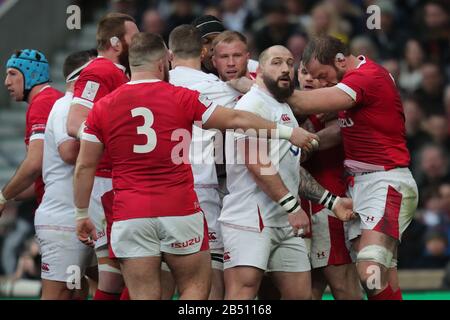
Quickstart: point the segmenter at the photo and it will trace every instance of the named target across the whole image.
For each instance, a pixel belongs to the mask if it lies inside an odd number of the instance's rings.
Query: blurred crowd
[[[109,11],[117,11],[129,14],[135,18],[142,31],[158,33],[167,38],[172,29],[181,24],[190,23],[197,17],[203,15],[212,15],[222,20],[226,28],[240,32],[247,36],[252,57],[256,59],[262,50],[275,44],[282,44],[289,48],[294,55],[298,66],[303,51],[310,37],[327,34],[337,37],[348,44],[353,55],[364,55],[378,62],[391,72],[401,93],[405,112],[408,145],[412,158],[411,169],[419,186],[420,202],[415,219],[404,235],[399,254],[399,268],[444,268],[449,261],[450,249],[450,72],[450,2],[443,0],[399,0],[395,1],[385,0],[246,0],[118,0],[88,1],[78,0],[84,12],[92,12],[96,6],[107,6]],[[24,203],[11,214],[19,216],[11,225],[4,221],[0,225],[0,273],[12,274],[22,272],[29,277],[33,277],[32,262],[38,259],[33,249],[33,241],[29,239],[32,229],[32,219],[21,213],[29,210]],[[380,17],[370,17],[370,21],[379,23],[379,28],[372,28],[372,24],[367,24],[368,18],[379,9]],[[376,4],[375,11],[367,12],[367,7]],[[84,15],[82,19],[89,19],[89,15]]]

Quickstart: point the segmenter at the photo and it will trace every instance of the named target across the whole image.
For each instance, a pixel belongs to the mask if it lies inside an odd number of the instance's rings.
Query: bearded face
[[[274,78],[269,74],[263,73],[263,79],[264,83],[269,91],[274,97],[278,102],[284,103],[293,93],[295,88],[295,84],[289,73],[284,73],[278,77]]]

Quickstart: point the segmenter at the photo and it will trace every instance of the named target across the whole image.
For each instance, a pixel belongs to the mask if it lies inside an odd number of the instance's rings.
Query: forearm
[[[311,175],[307,170],[300,166],[300,179],[299,192],[299,196],[303,198],[311,201],[315,203],[319,203],[322,197],[326,190],[326,189],[321,186]]]
[[[326,150],[333,147],[340,145],[342,141],[341,131],[339,126],[336,121],[334,123],[328,126],[322,130],[318,132],[317,133],[320,139],[320,145],[319,150]]]
[[[74,203],[76,208],[88,208],[95,177],[96,167],[88,166],[82,165],[84,164],[77,163],[75,170],[74,177]]]
[[[289,191],[283,182],[279,174],[277,173],[271,175],[265,174],[260,174],[267,170],[275,170],[275,168],[267,166],[263,166],[258,164],[252,165],[247,165],[247,167],[251,173],[256,183],[261,190],[270,198],[274,201],[277,202],[290,192]]]
[[[335,87],[331,87],[327,88],[324,88],[308,91],[295,90],[292,96],[288,99],[288,103],[291,107],[295,115],[316,114],[344,110],[350,108],[354,105],[354,101],[345,93]]]
[[[2,191],[4,197],[8,200],[13,199],[24,191],[32,185],[35,181],[41,174],[41,167],[35,164],[29,159],[25,159],[22,163],[17,170],[15,174],[12,178],[7,184]]]

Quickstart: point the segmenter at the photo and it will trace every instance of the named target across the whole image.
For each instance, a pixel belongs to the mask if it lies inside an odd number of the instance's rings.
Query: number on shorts
[[[142,116],[144,119],[144,125],[137,128],[137,133],[141,135],[147,135],[147,143],[144,145],[134,145],[133,149],[134,153],[140,153],[138,154],[149,153],[155,149],[157,142],[156,132],[151,128],[154,122],[154,117],[152,112],[148,108],[142,107],[138,107],[131,111],[133,117]]]

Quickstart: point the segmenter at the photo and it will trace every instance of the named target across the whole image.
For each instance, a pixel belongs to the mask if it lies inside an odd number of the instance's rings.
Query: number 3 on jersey
[[[142,116],[144,119],[144,125],[136,128],[139,135],[147,135],[147,143],[144,145],[134,145],[133,152],[138,154],[149,153],[155,149],[157,142],[156,132],[151,128],[154,122],[154,117],[152,112],[147,108],[143,107],[139,107],[131,110],[132,117]]]

